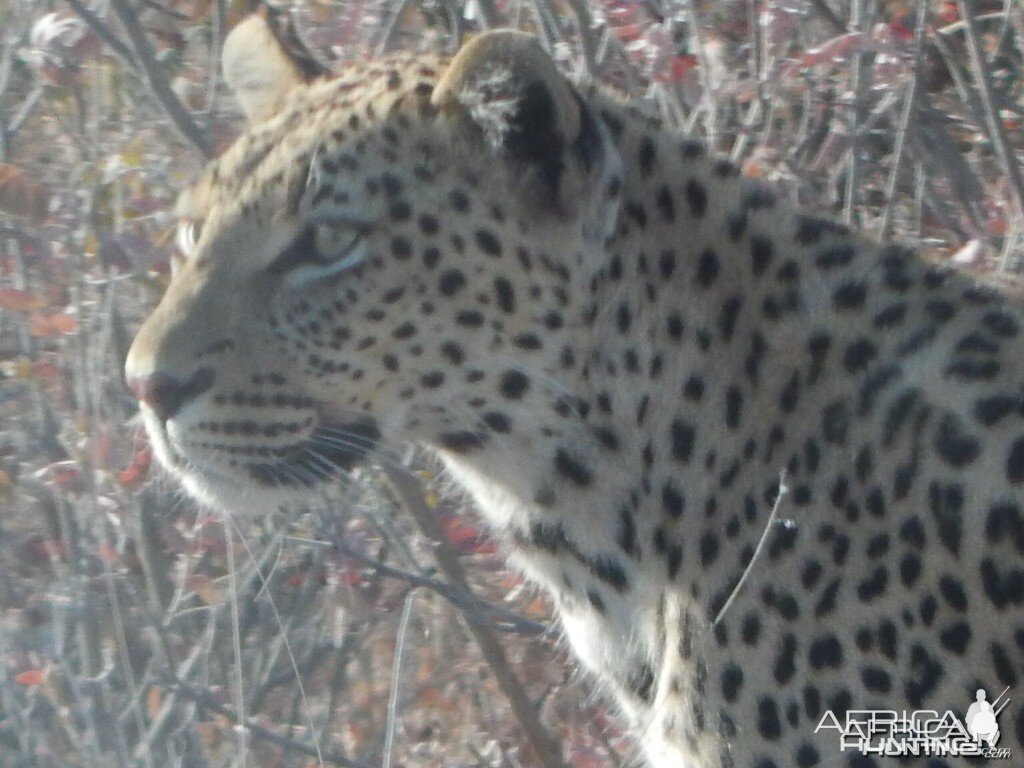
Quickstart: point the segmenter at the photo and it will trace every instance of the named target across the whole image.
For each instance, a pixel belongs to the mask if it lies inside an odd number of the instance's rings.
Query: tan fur
[[[848,765],[833,732],[813,733],[825,709],[964,710],[981,686],[993,697],[1024,678],[1024,319],[1020,297],[979,287],[972,279],[797,211],[685,138],[599,89],[562,78],[535,44],[515,33],[493,33],[471,42],[451,64],[433,56],[406,57],[344,67],[335,78],[258,99],[260,120],[183,195],[179,213],[202,224],[201,236],[132,347],[126,367],[160,460],[196,495],[215,506],[259,510],[307,498],[377,451],[414,442],[436,453],[475,500],[516,565],[550,593],[577,657],[620,705],[652,767],[689,768]],[[534,126],[542,147],[506,144],[501,121],[512,127],[528,93],[554,123]],[[1001,716],[1002,746],[1022,755],[1024,712],[1016,703]],[[483,95],[506,98],[499,111],[465,109],[484,82]]]

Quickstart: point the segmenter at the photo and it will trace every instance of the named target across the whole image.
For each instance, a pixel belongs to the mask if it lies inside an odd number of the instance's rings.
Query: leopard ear
[[[525,197],[534,201],[539,210],[555,213],[564,222],[576,218],[589,236],[600,236],[615,216],[603,194],[609,180],[617,178],[622,168],[618,153],[605,127],[595,117],[572,83],[560,73],[553,59],[543,50],[534,36],[511,30],[496,30],[477,36],[459,50],[435,86],[430,99],[434,107],[457,127],[484,141],[486,148],[513,165],[514,175],[529,189]]]
[[[296,32],[290,16],[265,5],[248,17],[234,28],[224,41],[221,58],[225,81],[237,97],[242,108],[251,123],[263,122],[277,113],[292,90],[328,73],[327,69],[319,64],[302,42]]]
[[[435,107],[451,117],[474,126],[492,148],[500,150],[512,160],[533,164],[557,161],[565,149],[578,138],[581,126],[581,106],[573,88],[557,69],[555,63],[532,35],[510,30],[497,30],[479,35],[463,46],[455,56],[435,87],[431,100]]]

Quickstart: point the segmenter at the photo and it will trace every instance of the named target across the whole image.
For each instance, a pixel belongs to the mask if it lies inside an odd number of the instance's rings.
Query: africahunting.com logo
[[[1007,688],[993,701],[989,701],[985,690],[979,689],[973,702],[962,719],[948,709],[944,714],[937,711],[849,710],[842,721],[831,711],[826,711],[816,728],[815,733],[834,730],[838,733],[841,751],[857,751],[863,754],[891,757],[923,756],[984,757],[991,759],[1006,759],[1010,757],[1010,749],[997,747],[1000,736],[998,718],[1009,702]]]

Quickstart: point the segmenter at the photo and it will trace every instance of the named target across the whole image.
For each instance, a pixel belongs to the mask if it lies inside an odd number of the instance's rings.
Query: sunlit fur
[[[992,695],[1024,679],[1024,363],[1020,302],[892,246],[871,244],[834,224],[801,214],[679,134],[594,87],[564,80],[533,43],[500,33],[460,52],[457,68],[428,55],[346,66],[332,79],[294,87],[275,115],[264,116],[181,197],[179,215],[202,224],[197,243],[132,346],[127,373],[137,381],[159,370],[188,381],[206,367],[215,379],[163,423],[144,406],[158,456],[199,498],[233,509],[265,508],[315,491],[382,446],[419,444],[437,453],[478,504],[515,563],[550,593],[577,656],[621,705],[652,765],[669,768],[845,765],[833,732],[813,734],[823,711],[860,708],[964,710],[981,686]],[[322,221],[357,232],[360,257],[340,271],[311,242],[309,226]],[[1022,755],[1024,709],[1015,705],[1002,716],[1002,745]]]

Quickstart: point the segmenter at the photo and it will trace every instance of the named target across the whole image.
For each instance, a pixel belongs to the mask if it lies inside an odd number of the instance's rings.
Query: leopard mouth
[[[189,450],[189,439],[175,439],[164,424],[155,419],[146,419],[147,430],[158,457],[168,469],[205,487],[234,487],[241,490],[247,485],[254,485],[266,490],[293,491],[309,490],[326,484],[352,471],[378,449],[382,434],[375,420],[366,417],[351,421],[322,421],[304,436],[289,445],[220,444],[215,447],[207,443],[201,451]]]
[[[366,419],[357,422],[321,424],[299,443],[286,448],[268,449],[266,456],[254,461],[247,461],[245,469],[251,479],[260,485],[275,488],[314,488],[349,472],[364,462],[376,450],[382,434],[374,420]]]

